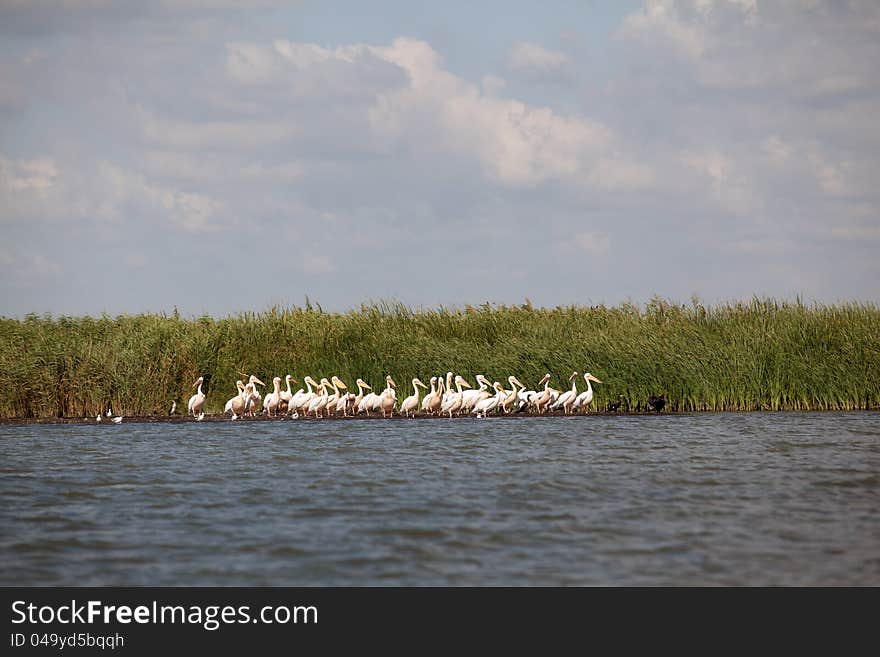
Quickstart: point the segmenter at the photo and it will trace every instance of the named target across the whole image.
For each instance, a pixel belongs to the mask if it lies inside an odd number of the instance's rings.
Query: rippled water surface
[[[375,420],[103,425],[0,426],[0,583],[7,585],[719,585],[880,585],[880,414],[754,414],[388,421]]]

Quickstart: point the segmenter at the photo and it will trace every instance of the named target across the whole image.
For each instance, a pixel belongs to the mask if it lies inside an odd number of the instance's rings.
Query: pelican
[[[412,382],[414,394],[405,398],[401,404],[400,409],[400,413],[408,416],[411,411],[414,418],[417,413],[419,408],[419,395],[418,386],[427,390],[427,386],[417,378],[413,378]],[[432,381],[432,389],[436,379],[435,377]]]
[[[202,390],[203,377],[201,375],[192,386],[198,388],[197,392],[188,400],[188,413],[194,416],[200,412],[205,402],[206,397]]]
[[[578,372],[574,371],[569,378],[571,385],[571,389],[559,395],[556,401],[550,406],[550,410],[556,410],[561,407],[566,415],[569,413],[574,402],[578,395],[576,387]]]
[[[256,387],[257,384],[264,386],[266,385],[254,375],[249,376],[249,383],[251,386],[250,392],[246,399],[245,409],[246,413],[248,412],[253,416],[255,413],[255,409],[261,405],[262,397]]]
[[[100,412],[99,412],[96,417],[96,422],[100,423],[101,421],[102,423],[102,416]]]
[[[558,396],[558,391],[549,387],[549,383],[551,376],[549,373],[543,377],[539,383],[539,385],[544,384],[544,390],[531,398],[531,402],[539,413],[543,413],[547,406],[553,399],[553,395],[554,391]]]
[[[371,392],[362,396],[362,397],[356,408],[356,413],[365,412],[369,418],[370,411],[378,411],[382,409],[379,407],[380,396],[374,392],[370,386],[364,384],[364,387],[371,390]]]
[[[286,384],[286,390],[280,392],[280,405],[283,409],[287,407],[291,399],[293,394],[291,390],[290,383],[293,378],[290,374],[287,374],[285,378]]]
[[[264,412],[271,418],[277,411],[280,404],[281,390],[281,378],[277,376],[273,378],[273,392],[266,395],[262,402]]]
[[[506,395],[506,391],[499,382],[494,382],[493,387],[496,392],[496,394],[479,400],[474,406],[471,412],[475,413],[479,416],[486,417],[493,410],[497,408]]]
[[[587,385],[587,390],[577,396],[573,404],[573,410],[584,408],[585,413],[589,414],[589,406],[593,399],[594,393],[590,382],[603,383],[590,373],[585,373],[583,377]]]
[[[478,402],[491,396],[487,389],[494,385],[482,374],[478,374],[475,378],[480,388],[464,391],[462,395],[461,413],[469,413]]]
[[[329,393],[328,389],[331,385],[329,380],[323,377],[320,382],[319,387],[321,390],[321,395],[313,398],[309,403],[307,413],[314,413],[316,418],[323,417],[323,412],[329,400]]]
[[[310,375],[306,375],[303,380],[307,387],[307,392],[300,389],[293,395],[288,403],[288,413],[299,415],[298,411],[302,411],[304,406],[308,404],[314,396],[312,385],[316,387],[319,386]]]
[[[234,419],[240,414],[244,412],[245,400],[245,387],[242,381],[238,380],[236,383],[238,394],[226,402],[224,409],[224,413],[231,412],[233,413]]]
[[[327,413],[332,416],[336,412],[340,399],[341,401],[340,389],[346,390],[347,388],[346,384],[340,380],[337,376],[333,375],[331,378],[330,383],[334,390],[334,394],[328,398],[326,406]]]
[[[437,390],[434,396],[430,398],[430,400],[426,409],[431,415],[439,414],[444,398],[445,385],[443,377],[437,377]]]
[[[394,389],[396,385],[391,376],[387,374],[386,379],[386,388],[380,396],[379,405],[383,415],[383,418],[386,417],[386,413],[393,417],[393,413],[396,402],[396,393]]]
[[[204,412],[200,412],[198,416],[196,416],[196,421],[202,422],[206,414]]]
[[[445,404],[451,396],[451,395],[456,394],[452,391],[453,381],[453,372],[448,371],[446,375],[445,384],[445,392],[442,398],[442,403]]]
[[[429,408],[435,396],[437,396],[437,376],[432,376],[429,381],[430,385],[430,392],[423,397],[421,404],[421,410],[423,411],[430,412]]]
[[[177,407],[175,399],[174,401],[173,399],[169,415],[174,415],[176,412],[176,407]]]
[[[451,393],[443,403],[441,407],[441,413],[448,413],[451,419],[453,413],[460,410],[462,403],[462,387],[471,388],[470,384],[460,376],[458,374],[455,379],[456,388],[457,392]]]
[[[364,381],[360,378],[356,379],[356,384],[358,389],[358,393],[356,397],[354,397],[353,404],[353,414],[357,414],[359,412],[361,403],[364,398],[364,389],[372,390],[371,386],[370,386]]]
[[[112,416],[112,406],[110,405],[108,405],[108,410],[106,413],[106,417],[108,417],[108,418]]]
[[[123,417],[121,416],[117,416],[112,418],[112,422],[118,424],[122,423],[123,419]]]
[[[514,375],[509,375],[508,381],[512,387],[511,391],[505,397],[501,402],[501,407],[505,414],[510,412],[509,406],[517,401],[519,393],[526,388]],[[520,390],[517,389],[519,385]]]

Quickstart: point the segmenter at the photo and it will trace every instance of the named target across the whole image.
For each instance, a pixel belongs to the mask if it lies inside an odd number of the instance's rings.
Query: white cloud
[[[551,50],[535,43],[523,42],[516,42],[510,50],[506,58],[506,68],[513,73],[521,75],[527,78],[541,80],[556,80],[569,78],[571,74],[570,68],[571,64],[567,55],[561,51]]]
[[[53,186],[58,178],[59,172],[55,162],[51,157],[44,157],[28,160],[10,160],[0,155],[0,189],[5,188],[12,192],[19,192],[29,190],[44,190]]]

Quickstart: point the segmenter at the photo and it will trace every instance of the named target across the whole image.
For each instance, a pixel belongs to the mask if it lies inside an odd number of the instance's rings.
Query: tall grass
[[[422,379],[451,370],[472,379],[478,372],[503,382],[510,373],[532,386],[548,371],[556,388],[565,388],[570,371],[590,371],[605,383],[596,386],[596,408],[623,394],[625,408],[643,408],[649,395],[666,393],[669,410],[754,410],[862,409],[880,407],[880,309],[870,304],[846,303],[832,306],[762,300],[709,307],[696,302],[686,306],[657,299],[644,306],[531,308],[531,304],[416,310],[395,303],[379,303],[342,314],[307,307],[280,308],[217,319],[156,315],[81,317],[27,316],[24,320],[0,319],[0,414],[5,417],[93,416],[111,403],[115,412],[131,415],[167,413],[173,399],[184,409],[194,380],[201,374],[206,378],[207,412],[219,412],[235,391],[235,380],[253,372],[267,382],[275,375],[339,376],[351,384],[359,376],[378,387],[389,372],[405,390],[415,375]]]

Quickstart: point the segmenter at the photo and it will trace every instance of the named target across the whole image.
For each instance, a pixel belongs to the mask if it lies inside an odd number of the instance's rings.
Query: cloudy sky
[[[655,295],[686,302],[694,294],[711,303],[766,295],[822,301],[880,299],[880,3],[812,0],[688,0],[441,3],[202,0],[0,0],[0,315],[119,313],[179,309],[184,315],[219,314],[318,300],[325,309],[343,310],[384,298],[421,306],[532,302],[537,305],[642,302]]]

